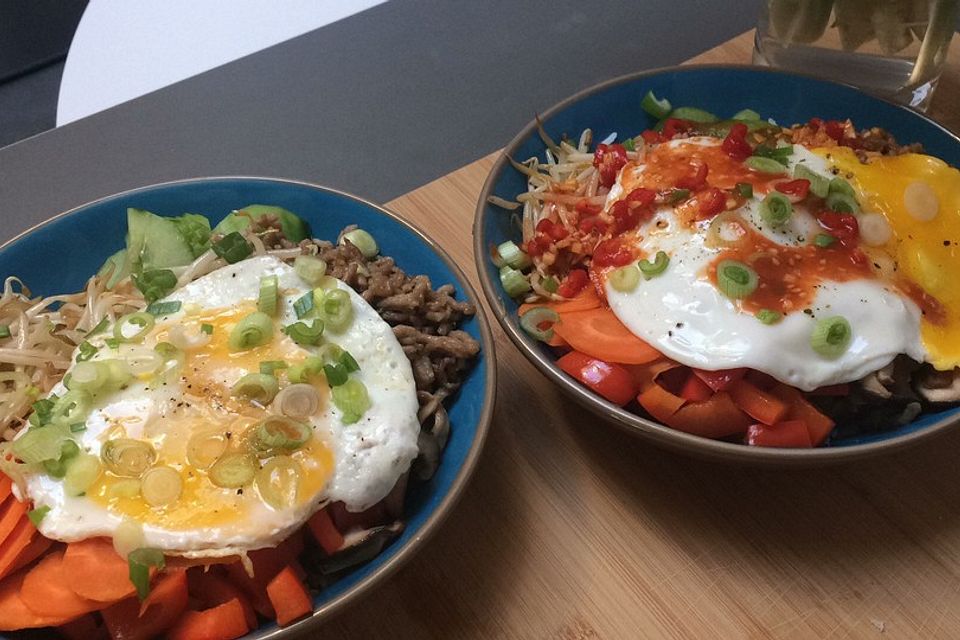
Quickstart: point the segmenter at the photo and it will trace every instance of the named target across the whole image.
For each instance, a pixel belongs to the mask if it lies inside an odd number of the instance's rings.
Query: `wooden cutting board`
[[[960,431],[896,455],[846,466],[804,470],[755,469],[701,461],[666,452],[604,424],[566,399],[522,357],[492,319],[497,345],[500,380],[493,428],[475,476],[446,523],[418,555],[384,585],[323,628],[318,636],[341,639],[522,638],[563,640],[661,638],[960,638]],[[391,202],[389,206],[422,227],[448,250],[478,288],[471,248],[471,224],[477,197],[495,156],[490,155]],[[960,131],[960,52],[956,45],[931,115]],[[744,34],[690,61],[749,63],[753,33]]]

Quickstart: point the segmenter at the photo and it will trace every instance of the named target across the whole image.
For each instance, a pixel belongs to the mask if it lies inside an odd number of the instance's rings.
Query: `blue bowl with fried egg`
[[[960,416],[957,335],[960,294],[950,275],[960,266],[957,231],[960,224],[960,139],[916,111],[868,95],[850,86],[763,68],[707,65],[662,69],[629,75],[592,87],[546,110],[509,143],[488,177],[478,203],[474,226],[475,258],[485,295],[502,326],[523,354],[574,400],[618,426],[663,445],[705,457],[784,464],[853,459],[898,448],[952,427]]]
[[[493,343],[476,295],[455,263],[420,230],[381,207],[341,192],[305,183],[265,178],[223,177],[177,181],[120,193],[58,215],[0,247],[5,286],[1,332],[21,353],[3,368],[5,404],[0,503],[11,526],[0,543],[0,629],[19,634],[65,625],[113,634],[140,633],[190,637],[213,624],[230,637],[273,638],[314,628],[330,615],[369,592],[417,550],[450,512],[474,468],[491,421],[495,384]],[[429,387],[407,358],[435,338],[457,352],[443,369],[444,389]],[[140,602],[158,612],[174,607],[178,614],[145,632]],[[424,317],[424,303],[446,319]],[[17,390],[27,393],[15,409]]]

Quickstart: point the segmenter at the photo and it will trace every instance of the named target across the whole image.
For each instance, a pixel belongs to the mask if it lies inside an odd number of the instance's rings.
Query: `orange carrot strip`
[[[601,306],[601,301],[593,287],[585,287],[580,294],[573,298],[562,301],[541,302],[535,303],[527,303],[520,305],[518,311],[521,316],[531,308],[540,307],[547,307],[552,309],[558,313],[564,313],[594,309]]]
[[[642,365],[623,365],[631,375],[638,389],[642,391],[648,389],[655,381],[660,374],[684,366],[665,358]]]
[[[238,600],[233,600],[213,608],[202,611],[188,611],[184,613],[177,623],[168,633],[169,640],[232,640],[246,634],[248,630],[241,605]]]
[[[106,538],[92,538],[78,542],[70,543],[64,552],[63,563],[64,585],[83,599],[107,603],[112,603],[131,596],[135,593],[135,587],[129,578],[129,563],[116,552],[111,541]]]
[[[188,592],[186,570],[178,569],[161,573],[151,590],[149,595],[142,604],[136,596],[127,598],[103,610],[102,615],[111,637],[115,640],[149,640],[161,634],[176,624],[186,610],[188,603]]]
[[[27,511],[27,505],[14,499],[11,499],[0,505],[0,546],[14,530],[22,519],[24,519]]]
[[[727,391],[737,406],[744,412],[763,424],[771,425],[781,421],[786,415],[789,408],[787,404],[776,397],[760,389],[743,378],[733,382],[727,387]]]
[[[6,499],[12,495],[12,482],[9,477],[5,476],[4,474],[0,473],[0,504],[7,500]]]
[[[812,446],[817,446],[823,442],[834,428],[835,423],[832,419],[820,412],[817,408],[804,398],[803,394],[798,390],[783,384],[779,384],[769,391],[773,395],[789,405],[789,410],[786,417],[791,420],[802,420],[806,425],[809,433]]]
[[[307,589],[292,567],[288,566],[275,577],[267,586],[267,592],[277,614],[276,618],[278,625],[282,627],[309,614],[313,609],[311,598]]]
[[[696,402],[704,401],[710,398],[714,392],[704,381],[691,371],[688,376],[681,390],[679,396],[687,400]]]
[[[5,544],[9,545],[9,554],[0,551],[0,579],[30,564],[45,553],[51,546],[53,541],[41,535],[33,529],[32,524],[25,518],[23,522],[31,526],[24,526],[20,533],[16,532],[9,537]],[[19,542],[14,542],[14,536],[20,536]]]
[[[35,566],[26,573],[20,595],[25,605],[39,615],[46,617],[59,617],[59,624],[66,622],[86,613],[100,609],[103,605],[101,603],[80,597],[65,585],[65,575],[63,571],[63,552],[59,550],[46,556]]]
[[[271,619],[275,617],[275,612],[266,591],[266,582],[262,582],[249,576],[241,562],[226,566],[225,570],[229,580],[247,594],[253,607],[258,614]]]
[[[638,401],[643,408],[652,416],[657,420],[665,424],[686,402],[684,399],[669,392],[656,383],[652,384],[637,397]]]
[[[802,420],[788,420],[771,425],[761,424],[754,424],[749,426],[745,440],[748,445],[765,447],[786,448],[808,448],[812,446],[807,427]]]
[[[20,595],[26,573],[20,572],[0,581],[0,631],[12,631],[31,628],[39,628],[62,624],[68,621],[60,616],[45,616],[38,614],[25,605]]]
[[[664,422],[669,426],[678,430],[708,438],[718,438],[743,433],[751,422],[750,418],[737,407],[727,392],[717,392],[706,401],[689,403],[680,408]]]
[[[327,554],[331,555],[337,551],[343,546],[344,538],[340,532],[334,525],[329,513],[326,509],[322,509],[312,516],[308,522],[310,530],[316,540]]]
[[[609,308],[598,308],[590,310],[565,313],[561,314],[561,321],[554,326],[554,331],[575,349],[591,356],[607,362],[623,364],[645,364],[661,358],[661,354],[652,347],[632,334],[617,318]]]

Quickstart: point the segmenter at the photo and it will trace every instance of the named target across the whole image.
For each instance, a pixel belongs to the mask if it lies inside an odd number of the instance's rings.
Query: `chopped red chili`
[[[675,186],[678,189],[687,189],[691,191],[695,191],[705,186],[709,168],[705,162],[693,163],[694,171],[692,175],[683,176],[676,181]]]
[[[619,171],[628,161],[626,149],[620,143],[608,144],[599,144],[595,151],[593,165],[598,168],[600,177],[600,183],[604,186],[608,187],[612,186]]]
[[[714,186],[698,194],[699,205],[698,209],[699,217],[704,218],[709,218],[717,215],[726,209],[726,196],[724,192]]]
[[[733,125],[722,143],[722,148],[730,157],[740,161],[744,160],[752,155],[753,149],[746,140],[746,135],[748,131],[747,126],[741,122]]]
[[[577,295],[590,281],[590,279],[586,271],[582,269],[572,269],[557,289],[557,293],[562,297],[571,298]]]
[[[808,196],[810,185],[810,181],[806,179],[797,179],[789,181],[775,183],[774,188],[778,191],[786,195],[791,196],[791,201],[799,202]]]

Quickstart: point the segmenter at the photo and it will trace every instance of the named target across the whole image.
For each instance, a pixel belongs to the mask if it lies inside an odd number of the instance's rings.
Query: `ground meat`
[[[784,136],[786,141],[795,144],[801,144],[810,148],[821,147],[847,146],[853,149],[861,162],[865,162],[869,157],[879,155],[889,156],[910,153],[923,153],[923,146],[919,143],[914,143],[902,145],[897,142],[894,136],[882,128],[874,127],[857,131],[851,121],[847,120],[844,124],[844,132],[840,142],[829,136],[824,127],[807,124],[803,125],[796,125],[785,131]]]
[[[479,343],[465,332],[455,329],[461,322],[476,311],[471,303],[454,299],[454,287],[446,284],[434,289],[429,278],[423,275],[409,276],[397,266],[391,257],[379,256],[369,261],[349,240],[340,245],[318,240],[306,240],[299,245],[305,253],[316,255],[327,263],[327,272],[348,284],[373,306],[392,327],[412,365],[418,391],[446,398],[458,388],[471,360],[479,351]]]

